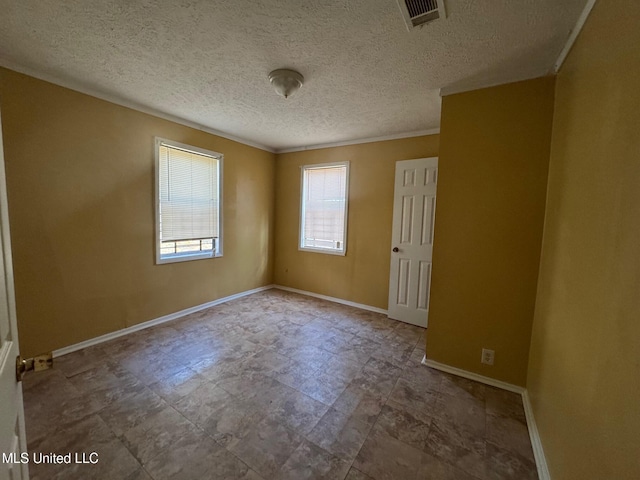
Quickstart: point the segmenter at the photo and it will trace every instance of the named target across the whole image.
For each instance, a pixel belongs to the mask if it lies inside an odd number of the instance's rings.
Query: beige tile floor
[[[520,396],[430,369],[420,363],[424,355],[424,329],[390,320],[386,316],[282,291],[270,290],[243,298],[56,359],[53,370],[30,375],[23,381],[29,451],[47,453],[99,453],[98,464],[30,464],[31,479],[113,479],[117,480],[170,479],[223,479],[268,480],[277,479],[418,480],[453,479],[458,480],[533,479],[537,476]]]

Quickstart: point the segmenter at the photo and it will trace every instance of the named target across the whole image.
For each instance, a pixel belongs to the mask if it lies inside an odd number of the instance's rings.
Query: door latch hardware
[[[39,355],[32,358],[24,359],[19,355],[16,358],[16,381],[18,382],[22,381],[25,373],[29,371],[40,371],[52,368],[53,362],[52,354],[51,352]]]

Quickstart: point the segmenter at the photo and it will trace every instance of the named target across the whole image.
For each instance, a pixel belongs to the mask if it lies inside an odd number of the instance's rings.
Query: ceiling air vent
[[[414,28],[423,26],[425,24],[440,18],[445,18],[446,14],[444,4],[444,0],[397,0],[399,6],[409,31]]]

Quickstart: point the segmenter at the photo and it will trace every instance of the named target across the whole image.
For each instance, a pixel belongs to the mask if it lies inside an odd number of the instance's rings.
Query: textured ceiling
[[[447,18],[408,33],[395,0],[254,1],[246,0],[116,0],[0,0],[0,64],[62,84],[150,108],[274,149],[280,149],[406,133],[440,127],[440,88],[444,93],[540,76],[550,72],[587,0],[446,0]],[[294,68],[306,77],[303,88],[288,100],[276,95],[269,83],[267,74],[275,68]]]

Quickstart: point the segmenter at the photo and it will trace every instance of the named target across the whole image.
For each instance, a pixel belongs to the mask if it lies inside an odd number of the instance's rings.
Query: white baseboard
[[[525,390],[523,387],[515,385],[471,372],[444,364],[428,359],[425,357],[422,361],[423,364],[438,370],[482,383],[488,385],[510,391],[515,393],[522,394]]]
[[[174,320],[183,316],[203,310],[232,300],[263,291],[275,288],[300,294],[314,297],[362,309],[379,313],[387,314],[387,310],[382,309],[337,298],[323,295],[283,286],[270,284],[269,285],[246,291],[235,294],[173,313],[112,332],[65,347],[53,351],[52,353],[54,358],[58,357],[123,336],[170,321]]]
[[[522,395],[523,403],[531,442],[538,473],[539,480],[550,480],[551,478],[538,429],[535,419],[529,395],[527,390],[525,390]]]
[[[522,387],[497,380],[471,372],[427,359],[425,354],[422,364],[435,369],[492,386],[516,393],[521,395],[525,412],[528,430],[538,473],[539,480],[551,480],[544,452],[527,390]]]
[[[203,310],[223,303],[256,293],[274,288],[272,284],[235,294],[192,307],[170,314],[112,332],[84,341],[65,347],[53,351],[52,354],[54,358],[58,357],[95,345],[148,328],[167,322],[174,320],[183,316]]]
[[[383,309],[342,299],[328,296],[298,289],[279,285],[275,284],[273,288],[300,294],[317,298],[361,309],[387,315],[388,314],[388,310]]]

